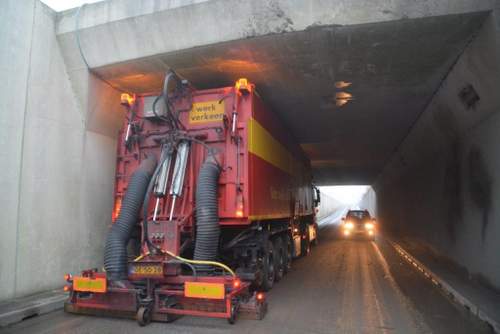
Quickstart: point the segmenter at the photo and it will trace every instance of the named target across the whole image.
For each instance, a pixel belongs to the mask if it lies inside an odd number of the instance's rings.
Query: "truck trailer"
[[[114,208],[105,246],[103,270],[88,269],[77,275],[66,274],[65,290],[70,291],[65,307],[66,312],[135,318],[141,326],[153,321],[172,321],[183,315],[225,318],[233,324],[237,314],[258,319],[264,318],[267,307],[265,293],[290,270],[293,258],[306,255],[317,240],[316,208],[320,201],[318,189],[313,186],[310,162],[285,126],[261,99],[253,84],[246,79],[239,79],[234,86],[199,91],[172,71],[166,73],[161,94],[137,96],[123,93],[120,101],[126,110],[126,117],[118,138]]]

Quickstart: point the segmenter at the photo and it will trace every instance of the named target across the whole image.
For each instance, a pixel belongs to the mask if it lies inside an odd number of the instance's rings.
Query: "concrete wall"
[[[90,75],[82,68],[82,83],[70,82],[55,33],[55,13],[40,2],[9,0],[2,4],[0,16],[0,66],[3,76],[0,92],[0,181],[0,254],[0,300],[62,286],[62,273],[78,271],[83,268],[101,266],[104,235],[111,216],[113,181],[115,161],[117,127],[122,114],[109,106],[119,99],[118,93]],[[75,97],[73,84],[81,84],[83,95],[82,100]]]
[[[0,67],[4,80],[0,80],[0,144],[1,148],[0,153],[0,186],[2,190],[0,194],[0,254],[3,254],[0,261],[0,299],[12,296],[15,284],[15,276],[17,241],[17,228],[19,197],[19,189],[23,140],[24,118],[26,106],[26,89],[29,70],[30,53],[32,37],[34,7],[32,1],[27,1],[17,4],[12,0],[3,4],[3,8],[0,12]]]
[[[339,210],[344,209],[345,205],[328,195],[322,192],[321,195],[321,202],[318,208],[318,210],[317,217],[318,221],[334,213]]]
[[[376,193],[372,187],[369,187],[365,193],[360,200],[358,205],[360,209],[366,209],[371,213],[369,214],[377,218],[377,198]]]
[[[492,8],[494,0],[431,0],[427,1],[401,0],[394,1],[382,0],[307,0],[225,0],[147,1],[125,0],[110,0],[86,6],[80,13],[81,42],[89,64],[93,68],[210,44],[288,31],[298,31],[319,25],[351,25],[487,10]],[[60,17],[57,32],[60,41],[64,49],[70,51],[73,47],[72,35],[75,29],[76,9],[64,12]],[[68,57],[80,57],[68,51]],[[150,58],[146,63],[152,63]]]
[[[418,238],[467,269],[473,275],[478,276],[496,288],[500,288],[500,266],[497,258],[500,253],[500,174],[500,152],[497,147],[500,140],[500,73],[497,47],[498,33],[492,16],[486,23],[475,40],[466,49],[404,141],[392,157],[375,183],[377,193],[379,218],[384,226],[396,234]],[[466,85],[472,85],[481,99],[474,108],[467,109],[461,101],[459,94]]]

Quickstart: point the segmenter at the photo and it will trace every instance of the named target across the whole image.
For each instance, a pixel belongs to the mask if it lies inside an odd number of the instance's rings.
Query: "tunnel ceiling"
[[[198,88],[210,88],[233,84],[238,77],[246,77],[256,84],[257,90],[266,102],[271,105],[299,141],[312,162],[316,184],[371,184],[388,159],[411,128],[419,114],[423,111],[444,78],[486,18],[487,13],[473,13],[350,26],[317,26],[303,31],[269,35],[196,48],[174,53],[160,55],[95,69],[99,74],[119,87],[139,93],[158,91],[165,70],[170,67],[189,80]],[[339,91],[353,95],[353,99],[339,108],[336,104],[336,95]],[[339,82],[352,83],[347,88],[337,88]]]

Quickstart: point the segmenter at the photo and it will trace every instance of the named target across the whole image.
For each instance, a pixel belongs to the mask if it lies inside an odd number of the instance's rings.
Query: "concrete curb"
[[[8,326],[22,321],[25,319],[44,314],[63,308],[64,304],[68,297],[66,293],[61,290],[57,290],[51,292],[24,298],[15,299],[10,302],[3,303],[0,307],[0,328]]]
[[[491,326],[495,332],[500,334],[500,323],[487,314],[481,307],[477,305],[468,298],[455,289],[443,279],[434,273],[427,267],[402,248],[400,245],[390,240],[386,239],[389,243],[405,260],[419,271],[436,286],[441,289],[455,301],[464,307],[472,313]]]

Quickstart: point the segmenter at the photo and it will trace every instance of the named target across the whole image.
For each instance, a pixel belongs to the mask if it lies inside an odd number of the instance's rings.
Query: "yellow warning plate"
[[[73,277],[73,291],[90,292],[98,292],[102,293],[106,292],[107,285],[105,278],[98,278],[78,277]]]
[[[189,113],[189,124],[199,124],[213,122],[222,121],[225,111],[224,101],[220,101],[214,100],[213,101],[201,102],[193,103],[191,111]]]
[[[185,297],[197,298],[216,299],[225,299],[225,288],[224,284],[220,283],[214,283],[192,282],[186,282],[185,284],[184,293]]]

